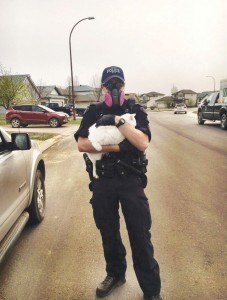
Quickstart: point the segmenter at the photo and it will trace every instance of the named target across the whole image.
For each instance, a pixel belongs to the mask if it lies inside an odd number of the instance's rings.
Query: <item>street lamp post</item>
[[[213,79],[214,83],[214,93],[215,91],[215,78],[212,76],[208,75],[205,77],[209,77]]]
[[[92,17],[86,17],[88,18],[84,18],[77,22],[73,27],[70,33],[69,40],[70,57],[71,76],[71,89],[73,104],[73,118],[75,121],[75,104],[74,89],[73,72],[72,59],[71,42],[71,36],[73,31],[76,26],[76,25],[85,20],[92,20],[96,18]]]

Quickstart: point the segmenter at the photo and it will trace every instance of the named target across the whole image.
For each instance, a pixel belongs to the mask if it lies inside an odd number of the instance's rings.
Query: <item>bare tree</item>
[[[93,91],[94,96],[97,101],[101,100],[100,99],[102,90],[101,89],[101,77],[98,75],[96,74],[92,76],[90,83],[93,88],[94,88]]]
[[[45,87],[46,84],[42,81],[42,80],[41,78],[38,82],[37,89],[41,97],[41,98],[45,96],[43,93],[44,93]]]
[[[28,94],[28,90],[23,78],[17,75],[12,75],[11,72],[4,69],[2,65],[0,65],[0,106],[2,106],[7,109],[12,103],[18,103],[23,102],[23,100]]]
[[[177,92],[178,92],[178,88],[173,84],[172,88],[171,89],[171,94],[173,94]]]
[[[71,76],[68,76],[66,82],[66,86],[67,86],[65,90],[64,88],[65,92],[65,96],[68,96],[71,101],[72,101],[72,91],[71,86],[72,88]],[[79,81],[78,77],[76,76],[73,77],[74,91],[74,95],[76,99],[76,96],[75,87],[79,85],[80,84]]]

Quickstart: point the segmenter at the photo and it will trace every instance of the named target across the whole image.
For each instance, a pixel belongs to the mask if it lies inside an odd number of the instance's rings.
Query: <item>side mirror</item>
[[[26,133],[12,133],[11,135],[12,143],[11,142],[12,149],[10,150],[27,150],[31,149],[31,141],[29,135]]]

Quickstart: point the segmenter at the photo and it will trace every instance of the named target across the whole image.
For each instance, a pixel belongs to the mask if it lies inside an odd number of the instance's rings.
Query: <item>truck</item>
[[[87,108],[85,107],[76,107],[75,105],[75,110],[76,114],[80,117],[82,117]],[[71,103],[69,103],[67,104],[63,107],[71,108],[73,113],[73,104]]]
[[[201,101],[201,103],[198,107],[197,115],[198,117],[198,124],[203,126],[206,120],[214,121],[220,121],[220,125],[221,129],[226,130],[227,128],[227,80],[221,80],[220,89],[220,91],[213,92],[207,99]]]
[[[60,106],[59,103],[47,103],[44,105],[55,111],[64,112],[68,114],[70,117],[73,113],[73,112],[72,108],[68,107]]]

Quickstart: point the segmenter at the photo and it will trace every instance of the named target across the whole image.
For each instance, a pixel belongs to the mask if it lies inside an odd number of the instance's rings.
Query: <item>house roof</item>
[[[87,85],[80,85],[78,86],[74,86],[74,92],[77,93],[90,93],[94,91],[96,89],[92,87]],[[68,87],[64,89],[60,89],[61,93],[61,94],[65,95],[69,95],[67,94],[71,93],[71,88],[72,90],[71,86],[68,86]]]
[[[155,97],[162,96],[166,95],[158,92],[153,91],[148,93],[143,93],[141,96],[145,95],[149,97]]]
[[[78,86],[74,86],[74,91],[77,92],[90,92],[94,90],[94,88],[90,86],[86,85],[80,85]],[[69,89],[71,92],[71,87],[73,86],[69,86],[65,89],[64,90],[64,91],[68,91]]]
[[[150,97],[164,96],[164,94],[153,91],[145,94]]]
[[[155,102],[159,102],[168,101],[172,101],[172,97],[170,96],[167,96],[163,97],[159,99],[155,100]]]
[[[38,86],[39,90],[40,90],[43,97],[50,95],[53,90],[56,90],[59,95],[63,95],[61,94],[61,90],[55,86],[53,85],[51,86]]]
[[[197,93],[191,90],[187,89],[183,89],[183,90],[178,91],[172,94],[172,95],[176,95],[180,93],[187,94],[197,94]]]
[[[74,88],[76,92],[89,92],[94,90],[94,88],[90,86],[86,85],[78,85],[80,86],[75,86]]]

